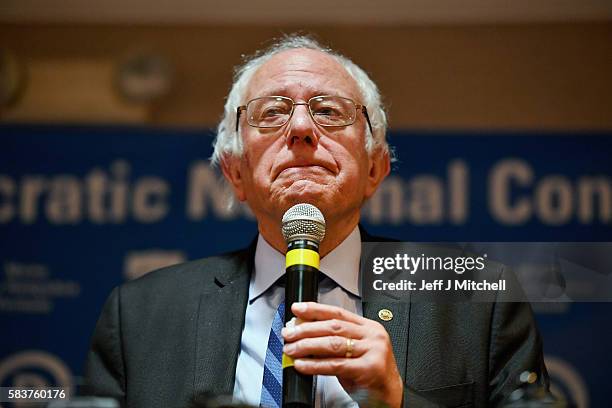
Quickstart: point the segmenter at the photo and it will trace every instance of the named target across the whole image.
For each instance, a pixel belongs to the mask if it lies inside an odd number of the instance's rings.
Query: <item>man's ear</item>
[[[223,173],[225,177],[232,187],[236,198],[240,201],[245,201],[246,199],[240,165],[241,163],[240,158],[234,155],[228,155],[223,156],[220,162],[220,166]]]
[[[390,172],[390,156],[387,149],[380,148],[376,148],[369,157],[369,162],[368,181],[365,192],[365,199],[370,198],[375,192],[380,184]]]

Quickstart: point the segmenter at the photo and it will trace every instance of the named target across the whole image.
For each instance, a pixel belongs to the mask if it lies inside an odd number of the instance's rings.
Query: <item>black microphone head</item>
[[[282,219],[282,233],[287,243],[299,239],[307,239],[313,241],[318,245],[323,239],[325,235],[325,220],[323,215],[319,209],[311,204],[301,203],[293,206],[286,211]]]

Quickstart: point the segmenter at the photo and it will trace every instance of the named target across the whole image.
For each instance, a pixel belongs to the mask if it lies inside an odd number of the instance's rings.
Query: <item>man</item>
[[[106,303],[94,334],[86,372],[89,393],[118,397],[130,407],[178,407],[199,390],[229,395],[253,405],[278,406],[279,377],[270,355],[275,335],[283,335],[285,353],[294,358],[296,370],[317,376],[315,406],[355,406],[349,394],[360,388],[389,406],[485,406],[499,404],[516,386],[516,378],[525,369],[545,374],[540,341],[528,306],[518,303],[438,305],[434,304],[375,304],[361,299],[359,283],[360,242],[372,238],[358,228],[360,208],[374,192],[390,171],[390,153],[385,139],[386,121],[376,86],[358,66],[307,38],[290,36],[245,64],[237,73],[218,132],[213,160],[219,164],[237,199],[247,203],[257,219],[259,234],[256,244],[243,251],[166,268],[115,289]],[[316,205],[326,217],[326,236],[320,245],[322,279],[318,303],[291,304],[292,312],[304,322],[275,334],[273,327],[284,307],[282,282],[285,246],[280,224],[284,211],[301,201]]]

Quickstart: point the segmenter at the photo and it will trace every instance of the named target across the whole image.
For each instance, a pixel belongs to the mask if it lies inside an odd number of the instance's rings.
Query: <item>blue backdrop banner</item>
[[[79,382],[90,336],[104,300],[114,286],[159,267],[246,246],[256,235],[256,226],[251,213],[245,206],[228,207],[230,192],[217,171],[209,166],[213,136],[209,131],[121,127],[5,126],[0,127],[0,387],[50,384],[74,388]],[[391,175],[364,208],[361,219],[370,233],[394,237],[404,241],[612,241],[612,134],[574,133],[438,133],[393,131],[389,136],[397,156]],[[555,388],[585,406],[608,406],[606,370],[612,363],[612,308],[609,303],[534,304],[544,338],[547,362]]]

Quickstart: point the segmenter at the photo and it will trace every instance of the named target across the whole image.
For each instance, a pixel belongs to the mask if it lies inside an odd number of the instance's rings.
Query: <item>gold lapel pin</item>
[[[386,309],[382,309],[378,312],[378,316],[381,320],[385,321],[389,321],[393,319],[393,314],[390,310]]]

